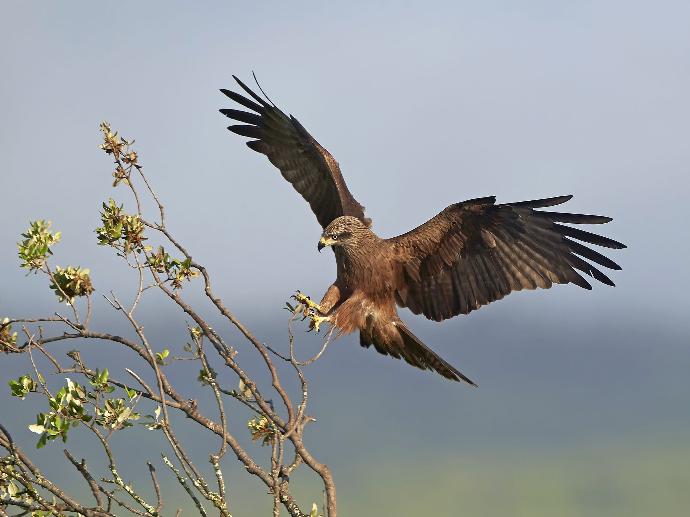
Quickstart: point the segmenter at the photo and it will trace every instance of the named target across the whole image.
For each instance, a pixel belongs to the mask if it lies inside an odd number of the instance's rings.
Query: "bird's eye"
[[[331,238],[334,240],[338,240],[338,236],[337,234],[333,234]]]

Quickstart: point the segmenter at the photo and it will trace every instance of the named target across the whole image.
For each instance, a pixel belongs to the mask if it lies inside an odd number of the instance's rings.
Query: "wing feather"
[[[625,245],[612,239],[576,228],[555,224],[555,225],[562,234],[566,236],[572,237],[578,240],[603,247],[615,249],[620,249],[625,248]]]
[[[619,270],[620,266],[600,253],[586,246],[582,242],[613,249],[625,248],[624,244],[609,238],[562,224],[602,224],[612,220],[605,216],[541,211],[535,209],[558,205],[570,200],[572,196],[559,196],[544,199],[497,205],[493,197],[475,199],[452,205],[416,229],[387,241],[395,248],[401,272],[395,298],[400,305],[438,321],[469,312],[504,297],[511,292],[524,289],[549,288],[554,284],[572,283],[586,289],[592,288],[579,271],[604,284],[613,286],[614,282],[594,265]]]
[[[239,85],[250,98],[229,90],[221,89],[223,94],[250,111],[223,108],[219,111],[229,118],[242,123],[229,126],[231,132],[251,139],[246,145],[251,149],[267,156],[270,162],[280,170],[282,175],[309,204],[318,221],[324,229],[334,218],[345,215],[355,216],[369,226],[371,221],[364,216],[364,208],[351,194],[343,178],[338,164],[329,152],[319,144],[299,122],[295,117],[288,116],[272,104],[263,99],[237,78],[233,76]]]

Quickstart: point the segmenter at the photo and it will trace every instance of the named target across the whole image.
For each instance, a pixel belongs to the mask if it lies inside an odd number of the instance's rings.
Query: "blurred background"
[[[134,287],[131,272],[95,240],[100,203],[111,196],[133,207],[124,188],[112,189],[111,162],[98,148],[101,119],[135,141],[140,160],[167,207],[169,228],[213,275],[216,291],[260,339],[285,348],[287,315],[280,307],[297,288],[318,299],[336,275],[333,256],[315,251],[320,229],[308,207],[264,157],[248,150],[216,110],[233,105],[217,89],[235,88],[232,73],[250,83],[253,69],[273,102],[298,118],[338,160],[352,192],[365,206],[380,236],[404,233],[455,201],[492,194],[504,202],[575,193],[566,210],[612,216],[615,222],[595,229],[630,246],[611,255],[624,269],[612,275],[616,289],[597,284],[591,293],[572,286],[514,294],[471,315],[436,324],[402,310],[402,316],[425,342],[480,385],[474,390],[358,347],[356,335],[340,339],[306,372],[312,381],[312,413],[317,419],[306,435],[317,457],[335,470],[341,515],[611,516],[684,515],[690,503],[690,325],[688,321],[688,164],[690,160],[690,3],[679,1],[489,1],[481,2],[349,2],[336,6],[320,2],[208,2],[201,6],[186,2],[4,2],[0,28],[0,182],[0,316],[38,316],[61,310],[43,277],[23,276],[14,246],[30,220],[45,218],[64,233],[52,263],[89,266],[99,296],[114,288],[125,300]],[[0,418],[49,474],[67,476],[60,443],[36,452],[27,425],[42,407],[10,398],[6,381],[29,369],[25,358],[2,356],[0,368]],[[156,347],[179,352],[185,340],[184,319],[158,297],[145,298],[140,318]],[[226,459],[233,515],[268,515],[271,503],[263,488],[230,458]],[[160,441],[140,429],[121,432],[116,446],[128,460],[127,478],[146,484],[144,460],[159,461]],[[134,358],[104,344],[82,345],[85,356],[121,379]],[[99,299],[95,324],[105,330],[127,332],[123,322]],[[190,505],[161,466],[159,474],[168,493],[167,510]],[[199,398],[195,371],[174,364],[169,374]],[[253,369],[253,352],[224,322],[213,320]],[[319,348],[319,339],[297,330],[298,346],[305,357]],[[315,492],[307,480],[296,489],[307,507]],[[191,285],[184,295],[200,304],[202,295]],[[239,412],[233,421],[241,435],[247,418]],[[84,491],[75,475],[73,492]],[[190,428],[187,443],[199,441]]]

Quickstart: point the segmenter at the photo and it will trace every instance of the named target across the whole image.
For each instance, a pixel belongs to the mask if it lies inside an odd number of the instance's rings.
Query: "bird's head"
[[[320,251],[327,246],[342,246],[346,248],[357,243],[360,237],[365,233],[371,233],[367,226],[358,218],[351,216],[340,216],[332,221],[323,232],[318,244],[318,250]]]

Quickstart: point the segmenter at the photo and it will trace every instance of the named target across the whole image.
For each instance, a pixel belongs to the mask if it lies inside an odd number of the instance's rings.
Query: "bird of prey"
[[[323,230],[317,248],[332,247],[337,262],[337,277],[318,305],[299,292],[296,299],[307,306],[314,328],[327,321],[340,335],[359,331],[360,344],[365,347],[373,346],[379,353],[402,359],[419,369],[432,370],[449,379],[475,384],[416,337],[399,317],[397,307],[405,307],[432,320],[439,321],[470,312],[521,289],[549,288],[554,284],[572,283],[584,289],[592,289],[584,274],[612,287],[615,283],[598,268],[621,269],[616,263],[582,243],[617,249],[626,247],[622,243],[566,224],[602,224],[611,221],[609,217],[540,210],[562,204],[571,199],[570,195],[498,205],[494,196],[467,200],[450,205],[428,221],[405,234],[384,239],[372,231],[370,218],[365,217],[364,208],[352,195],[333,156],[319,144],[295,117],[286,115],[267,98],[260,97],[238,78],[233,76],[247,96],[223,88],[221,92],[247,110],[221,109],[221,113],[241,123],[227,127],[231,132],[248,138],[247,147],[266,156],[282,175],[309,204]]]

